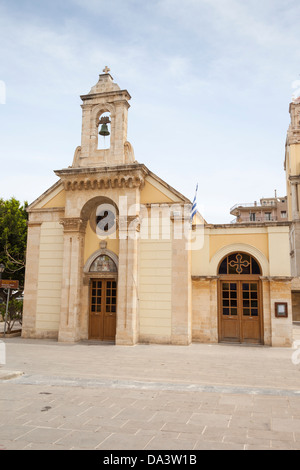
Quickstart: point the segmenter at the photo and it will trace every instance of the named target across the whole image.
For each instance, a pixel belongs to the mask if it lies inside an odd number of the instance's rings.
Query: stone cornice
[[[300,102],[295,102],[295,101],[290,103],[289,110],[291,121],[288,129],[287,136],[287,145],[300,144],[300,125],[299,121],[300,115]]]
[[[298,130],[289,130],[287,136],[287,145],[300,144],[300,129],[296,129]]]
[[[80,96],[81,100],[84,101],[88,100],[92,100],[99,97],[104,98],[109,98],[123,96],[126,100],[130,100],[131,99],[131,95],[129,93],[126,89],[122,90],[114,90],[101,92],[101,91]]]
[[[130,165],[120,165],[100,168],[71,168],[55,171],[55,174],[60,177],[66,191],[71,190],[107,189],[112,188],[136,188],[143,189],[145,182],[145,177],[148,173],[147,169],[144,165],[138,164],[132,164]]]
[[[279,226],[290,226],[292,222],[288,221],[281,222],[277,221],[278,222],[272,221],[267,221],[265,222],[244,222],[228,224],[205,224],[205,228],[208,229],[223,229],[221,228],[229,229],[233,229],[233,230],[237,229],[246,228],[245,227],[253,229]],[[201,224],[197,224],[197,226],[199,225]]]
[[[32,209],[29,211],[27,212],[34,213],[41,213],[58,212],[64,212],[65,210],[65,208],[63,207],[55,207],[51,208],[42,208]]]
[[[192,281],[201,281],[205,280],[209,281],[213,280],[217,280],[221,277],[217,275],[192,275],[191,277]]]
[[[260,276],[261,281],[268,281],[287,282],[291,282],[294,278],[290,276]],[[192,275],[191,278],[193,281],[212,280],[217,280],[221,277],[218,275]],[[243,276],[241,276],[241,281],[243,278]]]
[[[300,182],[300,175],[290,175],[289,178],[288,178],[291,183],[292,184],[296,184]]]
[[[90,174],[99,173],[104,174],[112,172],[127,172],[129,173],[134,170],[141,170],[147,174],[150,172],[147,167],[143,164],[137,163],[132,163],[130,164],[118,165],[114,165],[99,167],[70,167],[59,170],[55,170],[54,172],[59,175],[80,174]]]
[[[43,222],[41,221],[28,221],[27,223],[28,227],[39,226],[41,226]]]

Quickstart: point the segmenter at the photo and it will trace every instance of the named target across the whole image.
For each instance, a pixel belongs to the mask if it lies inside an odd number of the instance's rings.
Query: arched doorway
[[[85,317],[86,335],[89,339],[104,341],[114,341],[116,336],[117,300],[118,256],[112,251],[107,248],[107,244],[111,242],[118,252],[118,243],[113,242],[118,239],[118,207],[114,200],[104,196],[95,196],[87,201],[81,209],[81,219],[87,221],[87,229],[86,238],[85,249],[88,253],[91,248],[95,248],[100,245],[100,249],[93,252],[86,261],[83,269],[84,285],[89,287],[85,290],[86,294],[84,302],[86,315]],[[102,180],[101,185],[105,183]]]
[[[236,252],[228,255],[224,258],[219,265],[218,270],[219,279],[218,284],[218,310],[219,342],[228,342],[263,344],[263,317],[262,294],[261,282],[260,278],[261,274],[261,268],[255,258],[248,254],[243,252]]]
[[[103,341],[114,341],[116,334],[117,297],[117,268],[116,264],[112,258],[106,254],[99,254],[91,264],[89,270],[90,279],[89,300],[89,339],[93,339]]]

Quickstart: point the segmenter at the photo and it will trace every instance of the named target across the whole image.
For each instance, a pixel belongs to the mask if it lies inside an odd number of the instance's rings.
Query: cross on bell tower
[[[81,96],[82,102],[82,123],[81,146],[76,148],[72,167],[100,167],[130,163],[134,162],[134,156],[132,148],[127,139],[127,127],[129,103],[131,97],[127,90],[121,90],[119,86],[113,81],[113,77],[110,74],[110,68],[106,65],[99,77],[99,81],[91,89],[89,93]],[[103,138],[103,132],[99,137],[99,124],[103,123],[104,115],[109,114],[110,132],[110,148],[106,149],[98,149],[98,139]]]

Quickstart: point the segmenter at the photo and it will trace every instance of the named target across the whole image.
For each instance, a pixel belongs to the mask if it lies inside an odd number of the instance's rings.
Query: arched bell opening
[[[263,310],[261,278],[262,270],[260,265],[256,259],[250,254],[243,252],[236,252],[226,255],[220,262],[218,268],[218,318],[219,342],[229,342],[246,343],[263,344]]]
[[[98,142],[97,149],[100,150],[105,150],[110,149],[111,131],[111,114],[108,112],[103,112],[98,118],[97,124],[98,130]]]

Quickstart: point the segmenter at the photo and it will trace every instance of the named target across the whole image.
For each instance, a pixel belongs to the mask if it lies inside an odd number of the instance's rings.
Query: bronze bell
[[[101,126],[101,128],[99,132],[99,135],[106,136],[110,135],[110,133],[108,129],[108,127],[106,123],[103,123]]]

